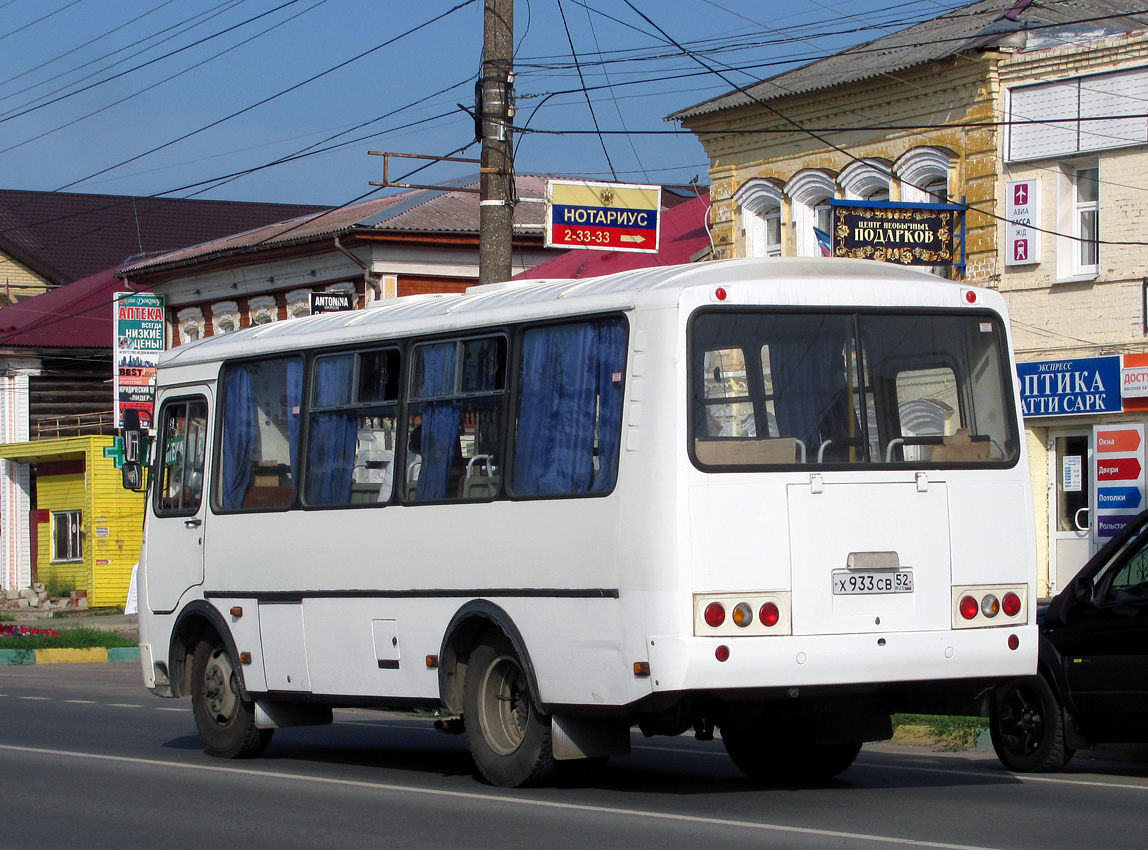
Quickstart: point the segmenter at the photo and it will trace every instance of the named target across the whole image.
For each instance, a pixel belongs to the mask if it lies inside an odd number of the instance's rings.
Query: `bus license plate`
[[[832,572],[833,595],[853,595],[899,593],[913,593],[913,572],[907,569],[896,570],[873,570],[863,571],[837,570]]]

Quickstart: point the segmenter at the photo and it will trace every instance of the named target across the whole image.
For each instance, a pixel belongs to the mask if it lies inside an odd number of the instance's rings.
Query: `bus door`
[[[155,478],[151,492],[151,511],[147,531],[147,587],[149,608],[157,613],[173,611],[185,590],[203,582],[203,560],[206,507],[204,476],[208,450],[208,398],[206,390],[201,393],[165,399],[159,415],[160,432],[154,463]]]

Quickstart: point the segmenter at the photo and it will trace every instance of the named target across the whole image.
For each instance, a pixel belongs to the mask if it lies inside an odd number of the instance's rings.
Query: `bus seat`
[[[755,440],[695,440],[695,454],[700,462],[707,465],[746,465],[769,464],[792,464],[797,462],[797,439],[792,437]]]
[[[936,462],[981,462],[989,460],[992,446],[991,442],[987,437],[970,435],[968,429],[960,428],[953,435],[944,437],[942,445],[932,447],[931,461]]]

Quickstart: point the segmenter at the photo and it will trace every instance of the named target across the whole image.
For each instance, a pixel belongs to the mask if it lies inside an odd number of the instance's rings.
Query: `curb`
[[[19,666],[36,664],[85,663],[98,662],[139,662],[139,647],[119,647],[107,648],[99,647],[82,649],[0,649],[0,666]]]

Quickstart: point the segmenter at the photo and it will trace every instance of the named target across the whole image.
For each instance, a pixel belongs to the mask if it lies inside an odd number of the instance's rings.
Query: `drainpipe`
[[[361,260],[343,245],[341,243],[338,236],[334,236],[334,242],[335,248],[362,269],[364,282],[367,287],[374,292],[376,301],[381,301],[383,297],[381,286],[381,277],[370,272],[370,266]]]

